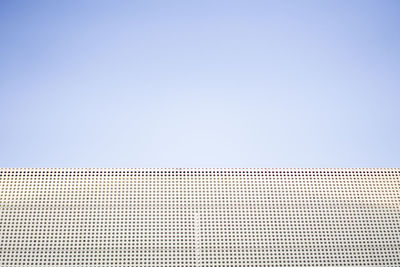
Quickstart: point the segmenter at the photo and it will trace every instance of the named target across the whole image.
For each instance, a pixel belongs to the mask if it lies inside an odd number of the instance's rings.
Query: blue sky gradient
[[[400,1],[354,1],[76,1],[17,1],[0,1],[0,167],[399,167],[400,159]]]

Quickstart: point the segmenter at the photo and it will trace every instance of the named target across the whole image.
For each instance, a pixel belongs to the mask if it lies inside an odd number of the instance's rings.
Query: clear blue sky
[[[353,1],[143,1],[17,1],[0,1],[0,167],[400,167],[400,0]]]

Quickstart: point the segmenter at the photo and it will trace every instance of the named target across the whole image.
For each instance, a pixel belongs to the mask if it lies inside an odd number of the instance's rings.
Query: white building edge
[[[350,266],[400,266],[400,168],[173,168],[1,168],[0,176],[0,266]]]

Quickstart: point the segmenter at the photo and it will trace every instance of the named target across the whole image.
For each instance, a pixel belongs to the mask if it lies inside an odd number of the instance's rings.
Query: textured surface
[[[400,169],[0,169],[0,265],[6,266],[245,266],[400,266]]]

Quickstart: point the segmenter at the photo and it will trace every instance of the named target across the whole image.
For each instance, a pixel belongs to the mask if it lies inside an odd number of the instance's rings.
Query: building
[[[78,169],[20,169],[2,168],[0,174],[0,266],[281,266],[324,266],[400,266],[400,169],[200,169],[98,169],[94,168]]]

